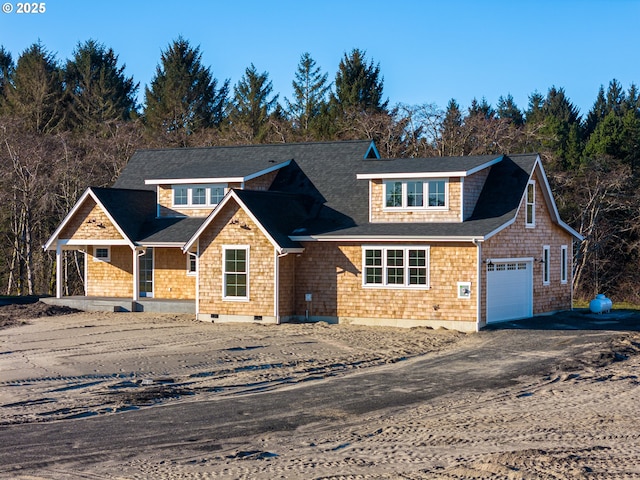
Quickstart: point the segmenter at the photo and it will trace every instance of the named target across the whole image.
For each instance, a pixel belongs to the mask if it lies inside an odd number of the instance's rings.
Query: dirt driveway
[[[607,316],[572,314],[509,324],[477,334],[462,334],[445,330],[376,328],[317,324],[282,326],[197,323],[188,316],[87,313],[38,318],[0,331],[0,474],[5,478],[413,478],[599,478],[640,477],[640,441],[635,425],[639,410],[638,372],[640,345],[637,316],[630,311]]]

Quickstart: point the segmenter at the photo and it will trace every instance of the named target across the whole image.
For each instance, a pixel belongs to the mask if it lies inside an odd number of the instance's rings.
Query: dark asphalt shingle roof
[[[144,180],[246,177],[261,171],[282,166],[292,159],[317,161],[322,160],[330,163],[338,157],[355,153],[362,159],[371,143],[370,141],[349,141],[345,142],[328,142],[257,145],[138,150],[131,158],[114,184],[114,188],[122,188],[155,190],[155,185],[146,185]]]
[[[308,196],[275,192],[264,191],[234,190],[238,197],[266,230],[281,248],[301,248],[301,243],[290,240],[289,235],[308,219],[312,216],[317,208],[314,199]]]
[[[504,156],[501,161],[490,167],[490,171],[471,217],[463,222],[395,223],[384,223],[356,222],[352,225],[334,229],[318,228],[314,231],[311,225],[308,232],[329,236],[376,237],[397,236],[444,237],[465,237],[486,236],[514,218],[516,214],[537,158],[537,154],[524,154],[520,155]],[[493,156],[471,158],[467,165],[480,165],[498,157]],[[437,163],[448,159],[415,159],[416,161],[433,160]],[[394,172],[385,166],[385,173]]]
[[[373,162],[364,162],[361,171],[356,172],[360,174],[419,173],[436,173],[459,172],[467,172],[473,170],[501,157],[501,155],[480,155],[478,156],[440,157],[420,158],[405,158],[381,160]]]
[[[170,218],[151,218],[146,220],[143,225],[138,239],[137,240],[140,244],[145,245],[167,243],[185,244],[191,238],[206,219],[206,217],[172,217]]]
[[[155,192],[140,190],[135,190],[112,188],[103,188],[91,187],[91,190],[96,196],[100,202],[131,241],[136,241],[139,236],[143,221],[148,218],[156,215],[156,204],[157,198]]]
[[[282,247],[300,246],[289,239],[289,235],[372,236],[409,236],[464,237],[487,235],[513,218],[516,213],[537,158],[536,154],[506,156],[491,166],[488,177],[473,214],[467,221],[456,223],[369,223],[369,180],[355,178],[359,174],[374,174],[428,172],[466,172],[475,170],[502,157],[498,155],[383,160],[363,158],[370,151],[371,141],[359,141],[306,143],[153,150],[142,150],[133,155],[114,186],[116,190],[129,189],[155,191],[155,185],[144,185],[147,179],[246,177],[271,168],[278,168],[276,176],[268,192],[235,191],[240,198]],[[124,221],[139,228],[134,238],[144,242],[186,242],[197,230],[205,219],[155,219],[155,209],[153,215],[142,220],[142,212],[132,212]]]

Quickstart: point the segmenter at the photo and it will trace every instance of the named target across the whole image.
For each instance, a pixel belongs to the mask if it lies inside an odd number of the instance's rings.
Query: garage
[[[533,315],[533,269],[531,260],[514,260],[503,261],[488,261],[487,266],[487,323],[491,323],[514,319],[529,317]]]

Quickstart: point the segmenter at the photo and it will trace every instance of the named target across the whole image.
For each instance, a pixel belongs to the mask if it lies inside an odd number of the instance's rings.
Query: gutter
[[[482,247],[483,239],[473,239],[472,242],[477,248],[477,270],[476,303],[476,332],[479,332],[482,311],[481,307],[482,291]]]

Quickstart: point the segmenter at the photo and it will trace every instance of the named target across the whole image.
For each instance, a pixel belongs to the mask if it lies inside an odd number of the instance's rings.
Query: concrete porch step
[[[185,300],[163,299],[147,298],[134,301],[130,298],[98,297],[71,296],[69,297],[55,298],[51,297],[40,298],[42,302],[52,305],[66,306],[80,310],[87,311],[133,312],[169,313],[178,314],[195,314],[195,300]]]

